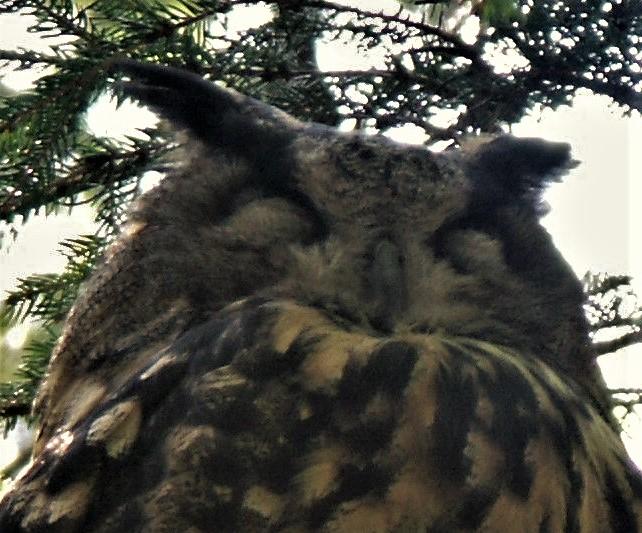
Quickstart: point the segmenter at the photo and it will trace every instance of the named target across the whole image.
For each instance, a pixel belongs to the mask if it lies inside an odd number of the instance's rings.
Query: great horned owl
[[[568,145],[505,136],[466,149],[433,153],[427,149],[298,121],[280,111],[177,69],[119,60],[113,68],[129,77],[122,90],[148,105],[181,131],[183,148],[162,183],[139,199],[118,242],[111,248],[70,315],[37,403],[41,424],[33,464],[1,503],[1,532],[259,532],[535,531],[628,532],[640,530],[642,482],[620,442],[588,338],[581,286],[540,225],[542,188],[572,165]]]

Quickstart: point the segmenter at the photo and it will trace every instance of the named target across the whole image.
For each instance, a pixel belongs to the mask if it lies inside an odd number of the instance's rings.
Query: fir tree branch
[[[594,273],[587,272],[583,278],[584,291],[589,296],[599,295],[611,290],[616,290],[622,287],[626,289],[630,285],[632,280],[631,276],[625,275],[611,275],[604,273]]]
[[[433,35],[448,43],[452,46],[454,54],[468,59],[477,67],[487,71],[492,71],[490,67],[482,57],[480,49],[473,45],[466,43],[459,35],[446,31],[439,27],[412,20],[408,17],[404,17],[399,14],[395,15],[390,15],[379,12],[366,10],[356,7],[339,4],[325,0],[300,0],[296,2],[297,6],[313,8],[329,9],[336,12],[351,13],[363,18],[373,18],[381,20],[387,23],[398,24],[418,30],[425,35]],[[283,5],[286,9],[293,0],[277,0],[276,4]]]
[[[15,378],[9,383],[0,383],[0,420],[4,422],[6,431],[14,427],[17,419],[21,417],[29,419],[31,412],[31,405],[39,385],[46,371],[48,361],[59,335],[59,330],[55,327],[47,327],[42,330],[40,338],[30,341],[24,349],[21,362],[15,373]]]
[[[625,86],[619,83],[616,84],[609,81],[606,77],[602,80],[598,79],[590,79],[582,75],[582,73],[574,73],[566,69],[563,68],[559,69],[532,69],[526,74],[525,79],[530,86],[541,86],[543,81],[550,80],[554,80],[556,84],[569,85],[573,86],[577,89],[581,88],[589,90],[596,94],[602,94],[610,97],[620,105],[627,106],[632,109],[642,112],[642,94],[636,89],[634,83],[630,86]]]
[[[69,3],[69,13],[59,13],[49,2],[37,0],[31,0],[26,7],[31,7],[34,11],[32,13],[42,20],[49,20],[53,22],[62,30],[60,34],[78,37],[88,44],[93,46],[100,47],[107,45],[108,43],[98,38],[96,33],[85,29],[80,25],[74,22],[74,20],[79,20],[83,12],[79,12],[78,17],[73,17],[73,4]]]
[[[50,55],[46,55],[31,51],[26,51],[0,50],[0,60],[17,61],[26,66],[30,66],[35,64],[42,63],[53,65],[60,65],[65,63],[65,59]]]
[[[5,191],[4,197],[0,196],[0,220],[10,220],[17,215],[26,215],[32,210],[36,210],[43,205],[60,202],[63,198],[71,198],[80,193],[93,189],[97,186],[103,186],[107,188],[123,180],[123,173],[115,171],[115,167],[136,168],[140,171],[151,170],[150,163],[155,157],[159,157],[165,150],[161,147],[156,147],[156,153],[152,150],[141,147],[128,152],[109,153],[97,154],[82,159],[67,173],[57,178],[42,188],[34,190],[23,191],[18,195]],[[70,205],[78,205],[73,200]],[[100,169],[104,171],[95,172]]]
[[[19,388],[15,390],[4,389],[0,387],[0,419],[9,419],[14,421],[19,417],[25,417],[29,415],[31,411],[31,405],[33,398],[27,391]]]

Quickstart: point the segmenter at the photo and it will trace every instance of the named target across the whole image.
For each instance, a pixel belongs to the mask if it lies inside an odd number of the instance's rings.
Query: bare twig
[[[614,352],[620,349],[642,342],[642,330],[639,330],[625,334],[613,340],[594,343],[593,346],[598,355],[602,355]]]

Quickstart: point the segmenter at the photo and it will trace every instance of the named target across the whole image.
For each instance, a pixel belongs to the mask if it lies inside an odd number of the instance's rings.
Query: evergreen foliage
[[[581,88],[609,96],[624,113],[642,110],[642,3],[623,0],[491,0],[471,2],[414,2],[420,7],[411,12],[390,1],[391,9],[380,11],[364,2],[337,2],[322,0],[163,0],[74,2],[70,0],[0,0],[0,14],[20,13],[36,17],[30,31],[52,43],[48,51],[0,50],[0,69],[43,69],[32,91],[0,96],[0,218],[13,233],[30,215],[88,202],[94,205],[100,233],[63,242],[60,247],[68,262],[62,274],[28,276],[6,298],[4,314],[11,320],[36,319],[46,326],[47,334],[27,347],[15,380],[0,386],[0,417],[10,422],[26,414],[64,317],[104,246],[116,235],[127,205],[140,192],[140,181],[148,171],[163,169],[169,144],[160,130],[146,130],[142,135],[119,140],[95,137],[86,130],[84,119],[88,107],[112,85],[108,63],[116,56],[183,67],[273,104],[302,119],[381,131],[412,123],[425,133],[428,145],[442,140],[456,144],[463,135],[502,131],[537,106],[555,108],[569,103]],[[618,299],[628,288],[628,278],[600,276],[586,279],[595,331],[625,322],[628,327],[623,345],[640,341],[640,307],[625,311]],[[363,54],[379,58],[367,69],[320,71],[314,55],[317,40],[352,43]],[[230,31],[230,14],[267,3],[273,16],[267,22],[241,31]],[[506,63],[499,68],[497,59],[501,54]]]

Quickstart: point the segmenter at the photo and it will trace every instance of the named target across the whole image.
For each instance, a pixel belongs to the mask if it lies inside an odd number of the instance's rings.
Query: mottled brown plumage
[[[37,404],[42,420],[33,466],[0,505],[0,530],[64,532],[391,531],[534,531],[628,532],[640,530],[642,485],[611,420],[607,396],[588,341],[581,286],[539,223],[541,189],[572,164],[567,145],[503,137],[463,150],[439,153],[395,143],[383,137],[346,134],[318,125],[303,124],[270,107],[174,69],[119,61],[113,68],[130,76],[124,92],[148,104],[186,134],[174,171],[136,204],[124,233],[93,276],[69,318]]]

